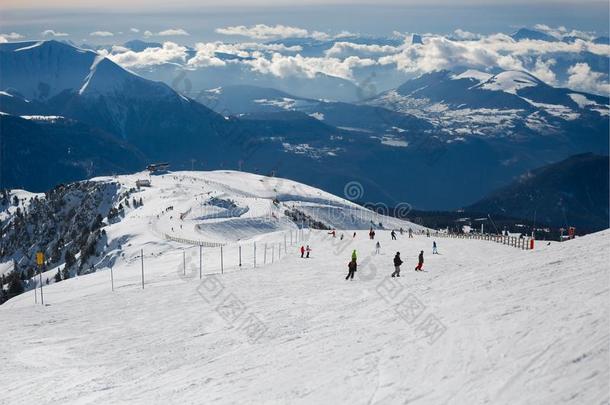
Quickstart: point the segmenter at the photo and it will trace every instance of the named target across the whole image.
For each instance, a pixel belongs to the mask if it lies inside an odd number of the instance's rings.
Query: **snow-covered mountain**
[[[588,153],[574,156],[564,160],[529,171],[521,176],[512,183],[492,193],[480,201],[466,208],[468,211],[512,216],[531,220],[544,225],[567,228],[574,225],[580,230],[591,232],[608,228],[609,224],[609,156],[602,156]]]
[[[419,231],[420,226],[372,211],[316,188],[286,179],[232,171],[215,171],[211,172],[173,172],[151,176],[146,171],[128,175],[95,178],[85,181],[61,185],[43,194],[33,194],[22,191],[8,191],[0,196],[0,263],[7,264],[0,269],[11,270],[13,261],[24,272],[35,265],[35,252],[42,247],[48,259],[45,265],[50,279],[60,267],[72,276],[89,273],[112,264],[119,265],[126,254],[150,241],[159,249],[168,251],[176,247],[175,240],[187,240],[195,244],[217,245],[241,242],[249,243],[271,235],[293,231],[304,226],[319,229],[388,229],[411,228]],[[136,182],[146,179],[151,183],[138,188]]]
[[[108,59],[92,51],[83,50],[58,41],[42,41],[4,44],[0,44],[0,85],[3,91],[14,99],[21,97],[28,108],[42,110],[51,115],[59,115],[80,121],[99,128],[128,140],[147,153],[152,154],[159,148],[175,144],[171,133],[179,133],[184,142],[197,142],[205,144],[223,132],[224,118],[201,105],[177,93],[165,84],[144,79],[120,67]],[[33,111],[24,112],[20,108],[10,109],[14,105],[2,103],[3,112],[19,115]]]
[[[426,120],[450,137],[477,136],[522,137],[531,134],[558,134],[580,136],[587,132],[593,132],[599,135],[607,132],[610,112],[609,98],[550,86],[528,73],[517,71],[506,71],[493,75],[475,70],[467,70],[458,74],[445,70],[422,75],[418,78],[408,81],[396,89],[384,92],[366,103],[410,114]]]
[[[0,111],[14,116],[45,117],[44,131],[38,131],[42,144],[56,141],[42,133],[60,134],[71,129],[55,116],[87,126],[83,140],[72,134],[53,144],[54,154],[38,154],[40,167],[57,167],[57,156],[63,156],[61,166],[77,168],[68,172],[50,170],[34,184],[28,171],[20,170],[21,164],[6,164],[1,187],[16,188],[33,187],[32,191],[42,191],[60,183],[99,174],[123,173],[144,166],[143,161],[168,161],[174,169],[240,168],[260,173],[276,173],[341,195],[347,183],[357,180],[366,191],[361,200],[391,205],[406,202],[423,209],[449,209],[473,203],[527,170],[582,152],[608,154],[608,99],[548,86],[525,73],[506,72],[493,76],[471,70],[460,74],[440,72],[423,76],[359,105],[292,96],[279,90],[241,86],[214,88],[192,100],[162,83],[147,80],[124,69],[98,54],[54,41],[0,44]],[[5,126],[9,139],[18,140],[12,153],[14,162],[26,162],[33,149],[25,148],[17,125]],[[101,160],[92,159],[91,146],[106,138],[111,151]],[[34,79],[27,81],[21,71],[25,71]]]
[[[247,119],[249,115],[263,113],[277,113],[289,111],[297,111],[308,115],[320,121],[344,130],[366,134],[376,134],[390,138],[399,134],[415,136],[433,128],[427,121],[409,114],[401,113],[379,107],[373,106],[299,97],[271,88],[265,88],[253,86],[229,86],[211,89],[203,93],[199,101],[215,111],[225,114],[242,116]]]

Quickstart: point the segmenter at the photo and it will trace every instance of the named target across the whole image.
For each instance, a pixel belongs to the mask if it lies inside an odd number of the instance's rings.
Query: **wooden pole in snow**
[[[144,272],[143,249],[141,249],[141,267],[142,285],[142,289],[144,289]]]

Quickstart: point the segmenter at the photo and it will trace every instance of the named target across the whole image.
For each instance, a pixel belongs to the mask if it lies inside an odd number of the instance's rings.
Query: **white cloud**
[[[156,35],[160,36],[187,36],[191,35],[185,30],[180,28],[175,28],[177,29],[169,29],[161,31]]]
[[[42,36],[65,37],[70,35],[68,33],[56,31],[51,29],[46,29],[48,30],[44,30],[41,34]]]
[[[241,36],[256,39],[265,40],[291,38],[311,38],[319,40],[326,40],[334,38],[342,38],[355,35],[346,31],[343,31],[334,37],[326,33],[318,31],[310,31],[306,29],[297,27],[281,25],[270,26],[265,24],[257,24],[249,27],[243,25],[218,28],[214,31],[221,34],[231,36]]]
[[[173,29],[169,29],[154,33],[149,30],[144,31],[144,33],[143,33],[145,37],[158,36],[189,36],[190,34],[185,30],[181,28],[171,28]]]
[[[185,63],[187,56],[187,48],[172,42],[164,42],[162,48],[148,48],[140,52],[136,52],[122,47],[113,47],[112,53],[105,55],[110,59],[116,63],[126,68],[142,68],[159,65],[167,63]]]
[[[88,35],[92,36],[107,37],[113,36],[115,35],[111,32],[107,31],[94,31],[96,32],[92,32]]]
[[[130,28],[130,32],[137,33],[138,33],[141,31],[137,28]]]
[[[366,57],[370,57],[382,55],[393,54],[401,51],[401,48],[388,45],[362,44],[340,41],[342,42],[335,42],[332,47],[325,51],[326,56],[338,57],[359,56]]]
[[[15,32],[10,32],[12,33],[4,34],[0,34],[0,43],[6,43],[6,42],[18,40],[24,38],[24,36],[20,34]]]
[[[315,78],[319,74],[337,77],[349,80],[354,80],[353,75],[353,69],[376,65],[376,61],[372,59],[363,59],[356,56],[351,56],[342,60],[337,58],[319,57],[304,57],[300,55],[292,56],[282,55],[278,53],[274,53],[270,60],[264,57],[260,57],[253,60],[246,60],[245,63],[251,66],[254,71],[265,74],[271,74],[282,78],[291,76],[311,78]]]
[[[535,30],[543,32],[554,37],[558,39],[562,39],[565,37],[573,37],[580,38],[586,40],[591,40],[596,36],[592,34],[594,33],[577,30],[567,30],[565,26],[555,27],[551,27],[547,25],[543,24],[536,24],[534,27]]]
[[[532,74],[541,80],[551,85],[555,85],[557,82],[556,78],[556,74],[552,71],[552,67],[556,64],[556,61],[552,58],[545,61],[537,57],[534,68],[531,72]]]
[[[577,63],[568,69],[569,78],[567,83],[568,87],[575,90],[579,90],[591,92],[608,96],[610,95],[610,85],[608,81],[607,76],[601,73],[592,71],[590,67],[587,63]]]
[[[455,37],[462,40],[475,40],[481,38],[481,35],[460,29],[456,29],[454,32]]]
[[[216,57],[215,52],[223,52],[233,54],[244,57],[248,56],[248,53],[240,54],[240,50],[232,48],[229,44],[228,48],[224,48],[224,44],[218,42],[214,43],[198,43],[195,45],[196,53],[194,57],[188,60],[188,66],[193,68],[210,67],[217,67],[226,65],[225,61]]]

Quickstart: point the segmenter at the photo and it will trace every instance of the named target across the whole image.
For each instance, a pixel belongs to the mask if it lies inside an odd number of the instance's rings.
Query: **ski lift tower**
[[[481,224],[481,230],[480,232],[482,236],[484,233],[484,221],[488,220],[486,219],[488,218],[475,218],[474,221],[476,222],[480,222]]]

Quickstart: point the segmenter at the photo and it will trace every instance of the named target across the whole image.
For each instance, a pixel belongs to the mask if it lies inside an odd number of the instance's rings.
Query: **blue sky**
[[[79,42],[86,38],[89,42],[104,43],[104,37],[90,38],[91,31],[113,32],[116,39],[128,39],[138,36],[128,30],[134,26],[142,32],[146,30],[158,32],[163,30],[181,28],[192,34],[187,38],[181,38],[184,43],[222,39],[214,29],[229,25],[282,24],[329,32],[338,32],[342,30],[373,36],[391,35],[392,31],[449,33],[458,28],[479,33],[510,32],[519,27],[540,24],[552,26],[562,26],[604,34],[608,34],[608,2],[574,2],[532,1],[494,2],[472,0],[460,2],[441,1],[425,6],[422,1],[390,1],[383,5],[349,4],[340,1],[333,5],[321,5],[319,1],[300,2],[298,6],[270,6],[264,2],[243,0],[223,2],[224,6],[213,5],[197,6],[192,1],[162,2],[155,0],[140,6],[137,1],[127,8],[123,7],[119,1],[80,1],[64,0],[56,1],[53,9],[43,8],[49,3],[38,1],[21,1],[5,0],[1,6],[0,21],[0,32],[16,32],[30,39],[39,38],[42,31],[49,30],[70,34],[66,38]]]

